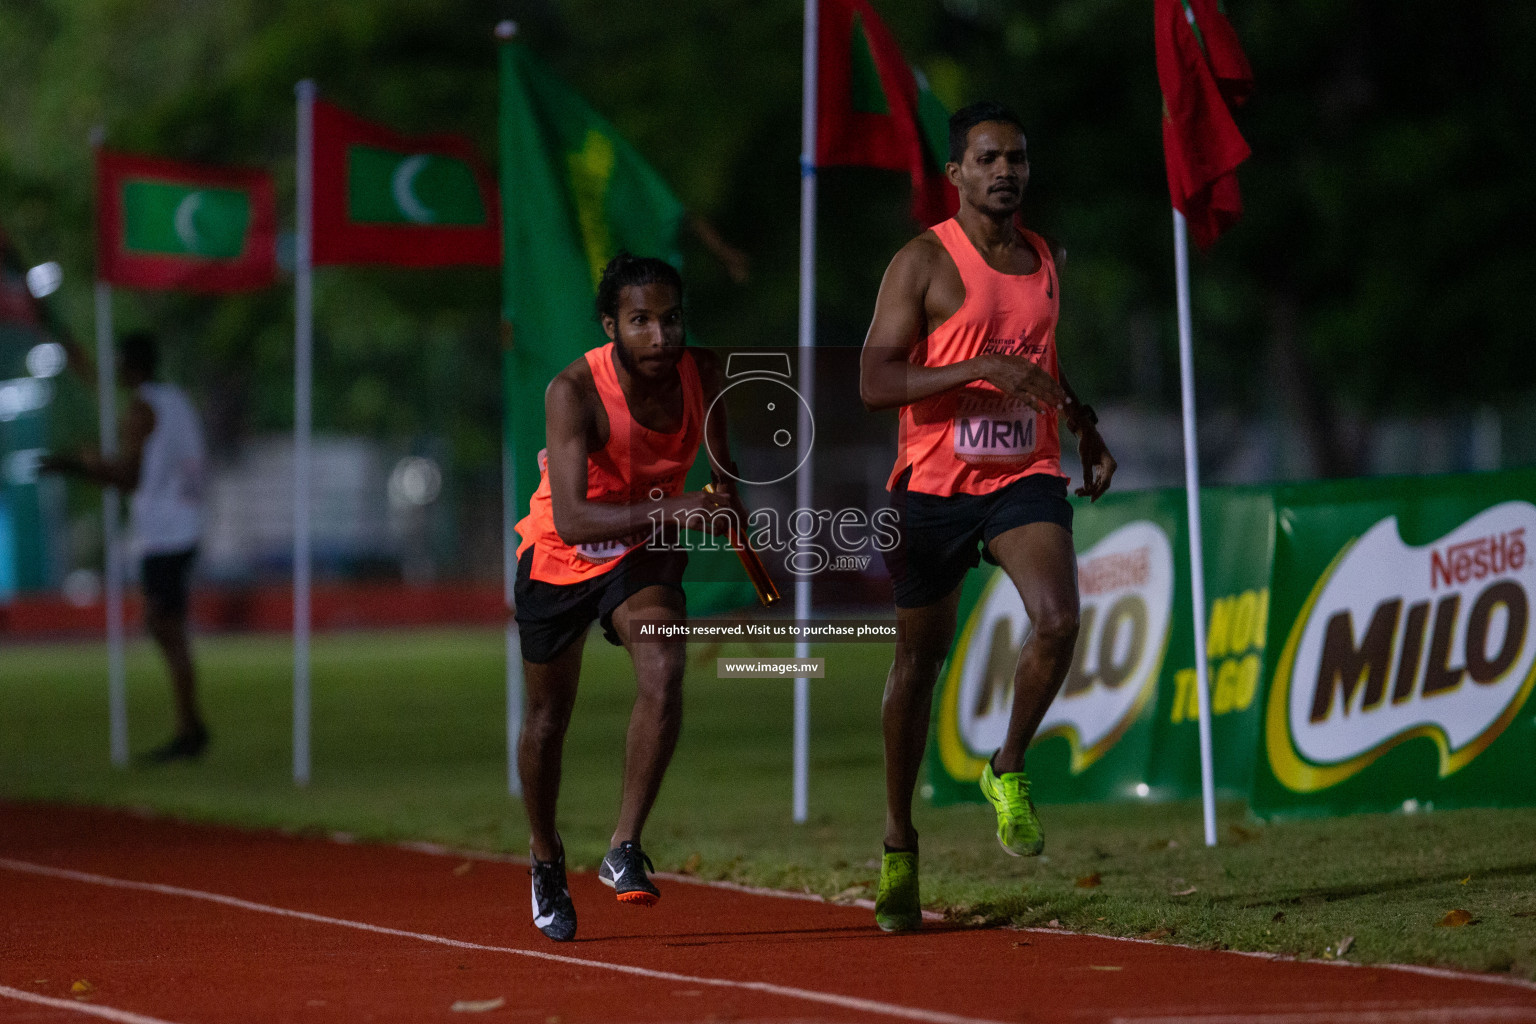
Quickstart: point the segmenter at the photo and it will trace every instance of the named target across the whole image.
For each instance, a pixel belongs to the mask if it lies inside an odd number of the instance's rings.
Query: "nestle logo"
[[[1525,528],[1521,527],[1507,532],[1447,546],[1443,551],[1431,551],[1431,586],[1433,590],[1440,585],[1462,584],[1487,577],[1521,569],[1525,565],[1526,549],[1523,538]]]
[[[1144,585],[1150,577],[1150,553],[1148,547],[1142,547],[1129,552],[1102,555],[1082,562],[1079,567],[1079,586],[1082,594],[1091,596],[1127,587]]]

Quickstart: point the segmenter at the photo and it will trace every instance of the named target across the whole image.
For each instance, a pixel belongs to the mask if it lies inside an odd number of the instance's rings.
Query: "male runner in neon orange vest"
[[[577,691],[585,634],[596,619],[610,642],[627,648],[635,670],[638,690],[627,733],[620,815],[598,875],[625,904],[652,905],[660,898],[639,839],[680,733],[685,641],[635,641],[633,622],[687,619],[681,580],[688,556],[674,545],[649,545],[653,521],[676,523],[689,513],[704,513],[710,529],[722,532],[737,512],[723,415],[705,417],[723,382],[718,358],[709,350],[684,346],[681,276],[664,261],[621,253],[606,266],[598,291],[597,310],[611,343],[583,354],[553,379],[546,394],[546,450],[529,513],[516,527],[521,539],[514,595],[528,697],[517,754],[531,834],[533,923],[550,939],[567,942],[575,936],[576,916],[566,883],[564,851],[555,823],[564,737]],[[707,430],[716,493],[683,493],[683,483]]]
[[[1078,402],[1059,369],[1054,334],[1059,312],[1059,268],[1066,255],[1017,222],[1029,169],[1022,126],[1016,115],[992,102],[960,109],[950,120],[950,160],[945,171],[961,197],[958,214],[907,243],[894,257],[884,277],[861,358],[861,396],[868,409],[900,408],[899,453],[888,485],[901,519],[902,543],[886,557],[893,581],[899,631],[882,709],[888,814],[875,920],[887,932],[917,928],[921,921],[916,833],[910,803],[928,731],[933,687],[953,639],[961,582],[982,554],[1003,568],[1020,593],[1033,630],[1018,660],[1007,738],[984,769],[980,787],[997,811],[999,841],[1011,855],[1038,855],[1044,842],[1024,771],[1024,752],[1071,665],[1078,628],[1078,600],[1070,508],[1059,460],[1058,419],[1075,432],[1086,479],[1076,493],[1095,500],[1108,489],[1115,467],[1090,407]]]

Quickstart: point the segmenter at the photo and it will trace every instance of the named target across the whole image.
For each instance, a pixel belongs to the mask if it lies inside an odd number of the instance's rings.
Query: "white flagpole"
[[[296,785],[307,785],[310,777],[310,588],[311,584],[310,497],[310,455],[312,412],[312,257],[313,201],[313,106],[316,93],[314,81],[306,79],[297,83],[297,135],[296,176],[297,212],[295,267],[295,381],[293,611],[294,670],[293,675],[293,777]]]
[[[1185,467],[1197,684],[1199,745],[1205,842],[1208,847],[1217,844],[1206,635],[1206,605],[1204,587],[1203,558],[1192,346],[1187,230],[1184,214],[1173,210]]]
[[[124,608],[124,564],[120,525],[122,496],[116,487],[107,487],[102,490],[104,553],[104,590],[108,661],[110,756],[114,766],[123,767],[130,761],[126,698]],[[115,358],[111,284],[97,279],[95,283],[95,303],[98,409],[100,424],[100,450],[103,459],[114,460],[118,454],[115,391]]]
[[[506,719],[508,762],[507,769],[508,793],[516,797],[522,796],[517,754],[522,715],[524,681],[518,628],[511,614],[515,603],[514,588],[518,565],[514,527],[516,522],[516,464],[514,448],[510,440],[504,440],[503,465],[504,595],[508,617],[505,629],[506,677]]]
[[[515,526],[517,518],[516,455],[511,438],[503,437],[503,532],[504,554],[504,599],[508,617],[505,629],[506,685],[507,782],[509,795],[521,798],[522,788],[518,767],[517,754],[523,708],[524,680],[518,629],[512,613],[515,603],[515,582],[518,564],[516,549]],[[495,36],[503,45],[516,36],[519,27],[515,21],[505,20],[498,23],[494,31]],[[511,412],[510,408],[504,410],[504,415],[510,424]]]
[[[818,44],[819,0],[804,0],[802,129],[798,389],[804,401],[799,411],[797,426],[797,453],[800,463],[796,478],[796,509],[810,509],[813,499],[811,449],[813,434],[815,315],[815,262],[817,181],[815,161],[817,128]],[[796,677],[794,692],[793,758],[793,822],[804,823],[808,816],[809,677]],[[798,575],[795,584],[795,618],[806,623],[811,617],[811,582],[808,576]],[[802,660],[809,657],[809,641],[799,638],[795,645],[795,657]]]

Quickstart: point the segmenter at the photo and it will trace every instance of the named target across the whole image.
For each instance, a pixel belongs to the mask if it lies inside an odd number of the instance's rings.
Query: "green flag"
[[[594,312],[595,290],[605,264],[622,249],[681,265],[676,239],[687,212],[668,186],[623,137],[522,44],[513,40],[501,46],[500,160],[503,227],[503,321],[509,336],[505,361],[506,439],[515,460],[516,515],[521,518],[539,481],[537,454],[545,445],[544,393],[552,377],[584,352],[607,342]],[[753,595],[732,553],[708,552],[691,556],[689,580],[729,580],[714,586],[689,582],[690,606],[694,612],[749,603]],[[708,481],[703,457],[688,480],[690,490]]]

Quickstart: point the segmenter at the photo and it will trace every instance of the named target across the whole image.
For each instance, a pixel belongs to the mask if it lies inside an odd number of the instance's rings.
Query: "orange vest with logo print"
[[[587,501],[628,505],[682,494],[685,478],[697,455],[705,416],[703,390],[692,354],[685,351],[677,366],[683,388],[683,422],[676,432],[665,433],[652,430],[635,421],[617,376],[611,343],[584,353],[609,424],[608,442],[587,457]],[[529,514],[515,526],[521,539],[518,558],[531,557],[530,578],[553,584],[571,584],[593,579],[615,568],[624,557],[644,543],[650,528],[644,528],[639,536],[578,545],[567,544],[555,529],[546,451],[539,452],[540,483],[531,500]]]
[[[890,489],[909,468],[908,490],[932,495],[989,494],[1029,474],[1062,475],[1056,410],[1037,413],[985,381],[977,381],[900,408],[898,458],[887,485]],[[1040,266],[1030,275],[1003,274],[989,266],[954,218],[932,228],[957,266],[964,288],[964,300],[958,311],[910,350],[908,363],[924,366],[946,366],[994,351],[1028,358],[1059,381],[1055,331],[1059,314],[1059,282],[1050,249],[1039,235],[1021,228],[1021,234],[1039,256]]]

